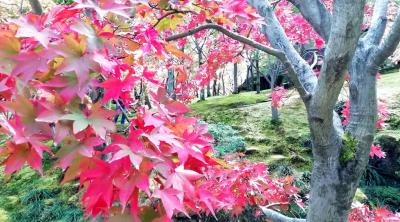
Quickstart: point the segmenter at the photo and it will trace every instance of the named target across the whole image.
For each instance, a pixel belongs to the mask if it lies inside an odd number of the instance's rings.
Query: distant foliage
[[[71,0],[52,0],[55,2],[53,3],[59,4],[70,5],[75,1]]]
[[[231,126],[223,124],[209,124],[208,127],[208,132],[213,135],[214,139],[215,139],[214,143],[214,147],[215,151],[217,151],[219,155],[223,156],[224,155],[231,152],[240,152],[244,151],[245,147],[244,139],[239,135],[237,131],[232,128]]]

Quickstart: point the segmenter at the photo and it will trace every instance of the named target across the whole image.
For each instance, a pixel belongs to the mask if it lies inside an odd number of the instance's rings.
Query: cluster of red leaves
[[[324,45],[324,40],[314,31],[312,27],[302,16],[298,10],[296,13],[296,8],[290,3],[286,0],[282,0],[284,1],[279,1],[278,6],[276,10],[276,15],[279,21],[283,26],[285,32],[291,41],[295,43],[301,44],[301,45],[310,43],[311,40],[317,48],[322,48]]]
[[[375,156],[379,158],[384,158],[386,157],[386,153],[382,151],[381,146],[378,144],[374,144],[371,146],[370,153],[371,154],[369,154],[371,158],[375,157]]]
[[[378,119],[376,125],[377,129],[381,129],[385,126],[385,122],[389,116],[389,112],[386,105],[385,100],[381,99],[378,99],[378,104],[377,108],[378,112]],[[350,101],[348,100],[346,100],[343,106],[342,113],[343,120],[342,123],[345,127],[347,125],[350,118]]]
[[[378,115],[377,128],[380,129],[384,126],[384,123],[388,117],[389,113],[387,109],[387,107],[382,99],[379,99],[378,110]],[[341,123],[345,126],[347,125],[350,118],[350,102],[351,101],[347,100],[344,105],[342,111],[343,122]],[[385,158],[386,154],[386,153],[382,151],[380,146],[375,144],[371,146],[370,153],[370,157],[372,157]]]
[[[271,96],[270,94],[271,99],[271,103],[273,107],[278,108],[280,108],[282,105],[282,101],[285,96],[286,95],[288,91],[282,87],[280,86],[276,86],[272,91]]]
[[[366,205],[357,203],[352,206],[352,210],[350,213],[348,218],[349,222],[396,222],[400,221],[400,215],[397,215],[392,212],[391,211],[384,208],[377,208],[372,210]]]
[[[228,211],[235,215],[239,215],[246,206],[252,206],[257,208],[257,206],[268,206],[272,208],[288,209],[289,203],[296,203],[302,206],[301,200],[298,195],[299,189],[293,186],[293,178],[291,177],[273,179],[268,176],[268,170],[266,165],[261,163],[253,163],[245,160],[237,161],[237,154],[226,155],[224,159],[228,168],[220,167],[216,167],[208,168],[205,178],[198,184],[198,188],[202,191],[200,195],[209,201],[208,205],[203,207],[206,212],[209,210],[214,214],[213,209]],[[260,213],[257,209],[256,214]]]
[[[151,71],[145,63],[149,56],[164,58],[171,55],[189,60],[183,52],[159,38],[159,33],[149,25],[142,24],[132,27],[133,35],[120,36],[113,23],[102,19],[109,12],[129,18],[126,9],[133,7],[126,4],[120,5],[108,0],[96,5],[90,0],[68,7],[60,6],[41,16],[30,14],[21,19],[3,26],[0,33],[1,81],[2,111],[1,130],[11,138],[0,151],[6,173],[12,173],[20,169],[25,163],[42,173],[41,163],[44,151],[57,158],[55,166],[65,171],[63,182],[78,179],[83,189],[82,204],[87,215],[95,216],[99,214],[115,216],[127,211],[131,219],[138,221],[151,214],[160,221],[169,221],[178,211],[187,214],[225,210],[240,213],[241,209],[249,204],[267,204],[279,201],[287,203],[297,190],[291,187],[290,181],[275,182],[269,178],[265,167],[242,163],[233,169],[221,167],[222,162],[212,157],[212,137],[208,134],[206,125],[199,125],[197,118],[183,116],[189,109],[181,103],[167,97],[156,72]],[[146,84],[149,89],[154,112],[138,107],[123,134],[115,133],[115,123],[111,121],[116,112],[107,105],[111,99],[129,108],[136,101],[131,92],[139,84]],[[89,91],[95,91],[98,86],[106,91],[96,104],[87,95]],[[187,75],[182,65],[174,69],[179,73],[177,83],[186,83]],[[83,9],[92,9],[92,20],[83,20],[81,14]],[[54,154],[47,145],[49,141],[60,146]],[[217,62],[209,57],[210,68],[215,72]],[[226,183],[218,184],[217,171]],[[235,188],[247,179],[247,187]],[[216,57],[223,56],[218,52],[212,52]],[[139,56],[132,56],[135,51]],[[233,56],[226,56],[229,61]],[[256,194],[250,196],[250,191]]]
[[[388,118],[390,113],[389,112],[386,104],[384,99],[378,99],[378,108],[377,106],[378,114],[377,129],[381,129],[385,126],[385,122]]]

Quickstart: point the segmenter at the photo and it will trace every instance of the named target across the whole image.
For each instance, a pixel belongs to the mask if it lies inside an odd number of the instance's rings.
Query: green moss
[[[266,102],[267,98],[266,94],[270,90],[265,90],[258,94],[254,92],[247,92],[225,96],[217,96],[208,98],[204,101],[199,101],[194,103],[190,105],[190,108],[197,113],[213,112],[220,111],[224,111],[228,109],[236,108],[241,107],[248,105],[254,105],[254,104]]]
[[[359,187],[356,191],[353,201],[360,202],[360,203],[364,203],[366,202],[368,198],[360,188]]]
[[[345,163],[355,159],[358,142],[351,134],[347,133],[345,133],[342,138],[342,147],[340,153],[340,160],[342,164],[346,164]]]
[[[0,221],[11,222],[16,221],[20,222],[63,221],[73,222],[83,220],[83,216],[78,195],[78,183],[67,183],[63,186],[60,186],[60,181],[62,174],[60,170],[53,170],[47,169],[44,176],[40,176],[37,172],[28,167],[24,167],[18,172],[11,176],[7,176],[1,172],[0,175],[1,186],[0,193],[0,214],[5,216],[3,221],[0,216]],[[73,202],[68,200],[72,197],[76,197]],[[49,165],[47,162],[43,165]]]

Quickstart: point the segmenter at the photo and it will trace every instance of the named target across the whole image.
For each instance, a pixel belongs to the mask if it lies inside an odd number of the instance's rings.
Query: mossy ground
[[[246,147],[259,151],[247,156],[248,159],[265,162],[270,165],[286,163],[293,165],[298,169],[309,170],[311,166],[310,153],[311,155],[309,133],[304,106],[295,92],[288,92],[292,95],[285,101],[285,105],[280,110],[280,122],[271,122],[271,111],[270,104],[267,100],[270,91],[262,91],[259,95],[254,92],[246,92],[236,95],[232,95],[224,97],[211,97],[206,99],[206,101],[200,101],[193,104],[189,107],[194,111],[193,115],[197,115],[207,122],[212,123],[222,123],[227,124],[238,130],[240,135],[245,139]]]
[[[78,184],[73,182],[67,183],[60,187],[60,182],[62,178],[62,174],[60,169],[52,169],[50,166],[52,161],[49,158],[44,161],[44,176],[40,176],[38,172],[33,170],[29,167],[25,167],[18,172],[10,176],[0,173],[0,222],[34,222],[45,222],[49,221],[72,222],[83,221],[83,215],[80,204],[80,194],[78,191]],[[4,168],[0,168],[1,173]]]

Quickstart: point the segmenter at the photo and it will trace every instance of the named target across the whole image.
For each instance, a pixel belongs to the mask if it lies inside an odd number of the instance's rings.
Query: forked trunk
[[[314,158],[311,184],[310,206],[306,221],[315,222],[347,221],[352,202],[361,177],[365,170],[369,157],[369,153],[373,140],[376,127],[377,115],[376,80],[377,66],[372,64],[373,59],[367,57],[367,48],[360,44],[353,58],[349,68],[350,76],[350,118],[344,133],[350,136],[346,139],[356,140],[357,144],[354,150],[349,152],[349,148],[343,140],[344,137],[339,135],[337,128],[324,125],[324,123],[317,120],[310,119],[310,124],[313,143],[313,156]],[[341,121],[336,118],[335,121]]]

